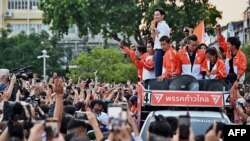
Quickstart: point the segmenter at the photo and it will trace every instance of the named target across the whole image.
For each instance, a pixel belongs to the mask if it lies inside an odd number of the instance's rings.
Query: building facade
[[[243,16],[244,14],[243,23],[243,28],[244,28],[243,32],[244,36],[243,40],[244,44],[249,44],[250,42],[250,0],[249,0],[249,4],[248,8],[244,11]]]
[[[51,35],[52,36],[53,36],[51,31],[49,29],[49,25],[47,25],[43,24],[43,13],[42,11],[38,9],[39,1],[40,0],[0,0],[0,29],[5,29],[9,28],[13,32],[11,32],[10,36],[15,35],[21,33],[31,34],[32,33],[40,33],[41,31],[45,31]],[[91,48],[97,45],[103,46],[104,42],[104,39],[103,39],[101,34],[95,35],[97,36],[88,35],[80,38],[78,35],[78,30],[77,26],[73,25],[69,30],[67,35],[64,35],[64,37],[59,43],[63,45],[65,47],[75,48],[76,52],[90,48]],[[110,45],[117,45],[117,42],[109,38],[108,43]]]
[[[28,34],[35,33],[33,32],[38,33],[44,30],[48,32],[49,34],[49,26],[42,23],[43,18],[42,13],[43,12],[38,9],[39,0],[0,0],[0,16],[1,14],[0,23],[0,28],[5,28],[3,29],[9,28],[12,30],[11,35],[14,35],[22,32]]]

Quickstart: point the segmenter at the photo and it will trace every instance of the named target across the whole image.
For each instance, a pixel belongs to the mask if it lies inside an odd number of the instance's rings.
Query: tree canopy
[[[6,68],[10,70],[17,69],[24,67],[28,65],[31,66],[31,71],[36,72],[40,74],[42,74],[43,70],[43,60],[41,59],[37,59],[37,56],[42,55],[42,50],[46,49],[50,57],[47,61],[47,72],[58,71],[62,71],[62,66],[65,63],[61,60],[64,55],[63,48],[59,47],[57,43],[57,39],[58,38],[54,37],[49,40],[49,35],[45,32],[41,32],[41,34],[36,34],[34,33],[30,35],[22,34],[22,33],[15,36],[10,36],[12,37],[8,38],[7,39],[8,33],[5,29],[1,31],[0,44],[0,68]]]
[[[80,54],[79,55],[76,60],[75,59],[72,63],[78,66],[76,67],[78,68],[73,68],[69,70],[67,77],[74,79],[72,80],[77,80],[77,78],[81,76],[85,78],[94,78],[94,72],[97,71],[98,81],[105,82],[110,82],[113,80],[116,82],[125,82],[128,80],[135,82],[137,81],[137,73],[135,68],[128,58],[125,58],[121,51],[119,49],[113,48],[104,49],[100,47],[95,47],[97,48],[92,49],[90,53],[84,52]]]
[[[172,29],[172,39],[178,42],[184,37],[182,30],[185,26],[194,27],[202,20],[204,19],[207,30],[211,33],[213,27],[217,24],[216,19],[221,17],[221,12],[218,11],[215,6],[211,5],[207,0],[40,0],[40,8],[44,13],[44,23],[52,25],[52,30],[60,35],[67,33],[70,27],[75,24],[79,28],[80,36],[86,35],[90,32],[93,36],[101,32],[105,38],[112,38],[118,41],[121,39],[125,40],[126,42],[130,42],[129,37],[133,37],[138,44],[143,44],[143,38],[148,36],[148,31],[150,22],[153,18],[153,12],[155,8],[163,8],[166,12],[166,17],[165,19]],[[119,32],[121,36],[118,35]]]

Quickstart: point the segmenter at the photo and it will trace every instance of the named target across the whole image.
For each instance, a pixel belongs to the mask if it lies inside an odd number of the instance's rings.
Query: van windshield
[[[206,131],[209,127],[209,126],[215,122],[221,122],[227,124],[231,123],[226,119],[224,118],[207,117],[191,117],[191,125],[194,132],[195,136],[197,135],[201,135],[206,133]],[[149,126],[151,122],[155,121],[154,117],[150,117],[149,120],[148,120],[143,124],[145,124],[145,128],[141,129],[144,130],[140,132],[142,133],[141,135],[143,136],[141,136],[143,140],[146,140],[147,132]]]

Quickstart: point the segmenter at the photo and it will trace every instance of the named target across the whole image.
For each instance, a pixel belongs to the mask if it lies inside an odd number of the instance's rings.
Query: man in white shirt
[[[160,9],[156,9],[154,12],[154,20],[156,24],[155,23],[155,27],[151,28],[151,33],[154,39],[154,51],[155,49],[154,57],[155,73],[155,77],[158,77],[162,75],[162,68],[164,52],[161,47],[160,42],[160,38],[163,36],[168,36],[169,38],[170,33],[170,29],[168,25],[164,19],[165,18],[165,14],[164,10]]]

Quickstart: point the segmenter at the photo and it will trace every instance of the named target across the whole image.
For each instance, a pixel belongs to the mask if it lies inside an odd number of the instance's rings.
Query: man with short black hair
[[[182,75],[186,75],[185,74],[194,76],[197,79],[202,79],[201,70],[203,63],[205,60],[206,59],[205,52],[199,49],[198,48],[198,39],[196,35],[192,35],[187,37],[187,46],[185,47],[177,53],[177,73]]]
[[[155,21],[157,26],[155,28],[151,28],[152,33],[154,40],[154,51],[155,49],[154,57],[155,73],[155,77],[158,77],[162,75],[162,68],[164,52],[161,47],[160,40],[161,37],[164,36],[168,36],[169,38],[170,33],[170,29],[168,25],[164,19],[165,17],[165,11],[161,9],[155,9],[154,14],[154,21]]]
[[[71,119],[68,124],[67,127],[67,134],[75,133],[73,134],[77,137],[83,137],[87,135],[87,124],[83,121],[78,120],[74,119]]]
[[[240,47],[241,43],[239,39],[235,37],[229,37],[226,42],[224,38],[221,33],[221,28],[219,24],[216,29],[217,35],[217,40],[220,46],[226,53],[226,61],[225,61],[227,73],[227,79],[232,83],[236,81],[237,80],[239,81],[242,85],[245,79],[245,73],[247,66],[247,59],[245,54],[241,51]]]
[[[103,102],[100,100],[93,100],[90,104],[90,108],[91,112],[92,112],[96,115],[100,115],[104,110],[104,102]]]
[[[162,36],[160,39],[161,46],[163,50],[164,52],[165,50],[165,53],[163,59],[163,64],[162,69],[163,67],[163,72],[161,76],[157,78],[158,82],[164,81],[162,80],[165,78],[166,78],[170,79],[175,77],[177,73],[176,72],[177,64],[176,59],[177,61],[177,53],[171,46],[171,41],[169,37],[167,36]]]

